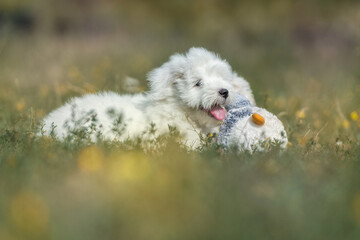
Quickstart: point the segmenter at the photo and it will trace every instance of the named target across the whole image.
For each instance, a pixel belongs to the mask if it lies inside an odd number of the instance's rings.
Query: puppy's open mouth
[[[202,110],[208,114],[210,116],[218,120],[223,120],[225,117],[226,112],[225,108],[224,108],[219,105],[215,105],[210,108],[212,109],[205,109],[201,107],[201,111]]]

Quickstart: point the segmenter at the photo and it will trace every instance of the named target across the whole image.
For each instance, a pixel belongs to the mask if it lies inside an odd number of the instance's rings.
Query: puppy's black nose
[[[226,89],[221,89],[219,92],[220,96],[221,95],[226,99],[228,97],[229,93],[230,92]]]

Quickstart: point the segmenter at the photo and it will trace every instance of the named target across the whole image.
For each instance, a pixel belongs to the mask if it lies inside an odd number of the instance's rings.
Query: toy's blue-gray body
[[[252,115],[252,105],[248,99],[242,95],[238,94],[232,102],[226,107],[227,113],[219,132],[218,140],[218,144],[224,145],[228,145],[227,142],[229,136],[230,136],[232,129],[240,119]]]

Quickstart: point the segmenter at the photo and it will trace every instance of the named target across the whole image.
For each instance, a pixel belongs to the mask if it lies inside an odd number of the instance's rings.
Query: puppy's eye
[[[202,86],[202,81],[200,80],[199,79],[195,85],[195,87],[199,87]]]

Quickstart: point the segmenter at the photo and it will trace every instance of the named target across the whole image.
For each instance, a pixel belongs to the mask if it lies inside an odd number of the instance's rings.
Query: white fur
[[[97,119],[96,127],[101,129],[103,136],[109,140],[117,139],[121,141],[138,137],[147,138],[149,134],[144,134],[152,122],[156,127],[155,136],[169,132],[168,125],[176,127],[182,135],[186,145],[194,147],[200,144],[199,133],[217,133],[221,122],[212,117],[202,109],[208,110],[215,105],[225,106],[230,100],[235,91],[239,92],[248,98],[254,105],[254,99],[248,82],[233,72],[229,64],[214,54],[202,48],[191,48],[186,55],[176,54],[170,57],[170,60],[158,68],[149,73],[148,77],[150,90],[145,94],[121,95],[111,92],[92,94],[72,99],[67,103],[49,114],[44,120],[44,134],[49,135],[51,131],[51,124],[55,125],[54,133],[61,138],[66,137],[73,126],[70,119],[77,121],[88,112],[92,110]],[[126,125],[124,133],[119,136],[112,131],[114,119],[108,113],[108,109],[113,109],[115,113],[123,114],[123,121]],[[78,123],[83,127],[91,126],[90,115]],[[223,88],[228,89],[230,96],[226,99],[219,94],[219,90]],[[195,84],[201,79],[202,85],[196,88]],[[95,141],[95,132],[91,137]],[[67,123],[69,127],[64,127]]]

